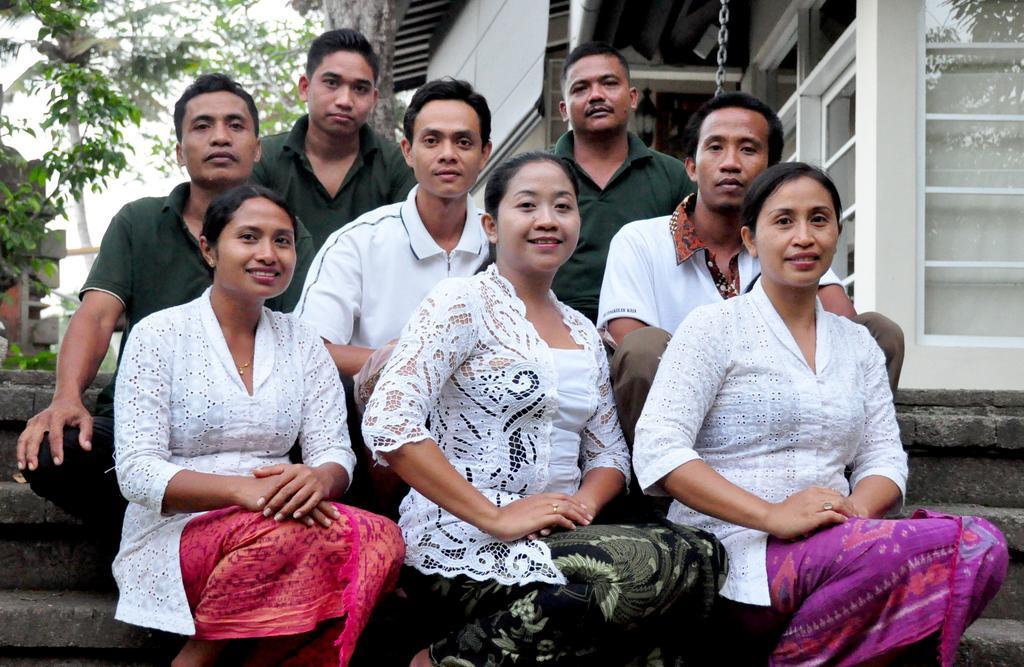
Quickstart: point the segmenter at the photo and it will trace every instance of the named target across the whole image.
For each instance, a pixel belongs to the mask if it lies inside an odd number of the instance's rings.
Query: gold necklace
[[[244,373],[246,368],[250,367],[251,363],[252,362],[246,362],[241,365],[237,366],[238,371],[240,375],[240,376],[245,374]]]

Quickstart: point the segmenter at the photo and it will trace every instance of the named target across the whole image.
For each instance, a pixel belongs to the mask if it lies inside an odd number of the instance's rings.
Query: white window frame
[[[856,129],[851,137],[830,156],[824,157],[828,144],[827,114],[829,105],[850,82],[856,79],[856,67],[854,61],[847,68],[834,82],[822,97],[820,102],[821,126],[820,146],[821,167],[826,171],[849,153],[856,150],[856,142],[857,138]],[[839,224],[844,224],[856,215],[856,182],[854,188],[854,203],[847,205],[839,215]],[[840,281],[845,290],[855,283],[856,277],[856,258],[853,270]],[[848,239],[841,239],[841,249],[843,253],[843,262],[848,255]]]
[[[856,133],[828,160],[824,155],[827,144],[825,115],[828,105],[850,81],[856,78],[856,20],[853,21],[832,47],[809,73],[800,80],[796,90],[779,110],[778,115],[783,124],[784,132],[794,128],[796,132],[796,152],[782,158],[787,161],[799,160],[818,165],[825,169],[852,150],[856,150]],[[779,48],[770,54],[775,67],[792,47],[792,39],[797,38],[798,70],[801,62],[807,62],[808,44],[797,36],[808,36],[810,9],[798,10],[797,20],[790,23],[791,31],[799,23],[800,29],[785,40],[785,49]],[[842,281],[844,289],[854,284],[856,279],[856,257],[853,269]],[[840,220],[844,222],[856,214],[855,203],[841,211]]]
[[[1024,195],[1024,188],[926,186],[926,125],[928,120],[953,120],[991,122],[1024,122],[1024,115],[958,114],[926,113],[926,98],[925,63],[929,47],[926,40],[927,20],[925,11],[919,13],[918,35],[917,100],[918,125],[916,158],[917,164],[917,245],[916,336],[922,345],[942,347],[991,348],[1024,348],[1024,336],[988,336],[949,334],[925,334],[926,310],[926,280],[928,268],[995,269],[1024,269],[1024,261],[926,260],[927,227],[926,202],[928,194],[1009,195]],[[1014,43],[940,43],[930,48],[950,52],[1018,51],[1024,53],[1024,44]]]

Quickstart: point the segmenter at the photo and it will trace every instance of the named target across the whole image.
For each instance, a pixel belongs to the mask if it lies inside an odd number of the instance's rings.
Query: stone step
[[[899,389],[894,400],[898,408],[907,409],[926,409],[934,407],[1005,409],[1024,408],[1024,391],[1000,390],[957,390]]]
[[[113,595],[75,592],[16,591],[0,591],[0,664],[24,667],[62,666],[87,667],[166,664],[166,656],[172,655],[180,639],[121,623],[113,619],[115,600]],[[958,650],[957,665],[964,667],[987,667],[1024,665],[1024,622],[1004,619],[980,619],[968,629]]]
[[[958,650],[957,665],[961,667],[1011,667],[1024,665],[1024,623],[1018,620],[992,619],[983,618],[974,623],[966,632]]]
[[[1024,622],[1024,562],[1011,559],[1006,578],[1001,589],[988,605],[982,614],[982,618],[997,619],[1006,619]]]
[[[49,404],[54,390],[54,373],[47,371],[20,371],[0,370],[0,409],[0,421],[17,421],[24,422]],[[87,408],[92,408],[99,393],[112,376],[106,372],[98,375],[92,386],[84,393],[83,400]]]
[[[110,567],[111,557],[84,535],[47,538],[21,537],[0,534],[0,589],[27,588],[53,591],[69,589],[74,590],[107,591],[115,590]]]
[[[965,451],[974,454],[985,452],[992,456],[1024,457],[1024,392],[990,391],[905,390],[898,392],[896,400],[897,415],[904,445],[913,451],[926,451],[934,455],[947,452]]]
[[[110,558],[90,536],[88,530],[77,521],[47,501],[35,495],[26,483],[0,482],[0,590],[13,588],[53,590],[113,590],[113,581],[110,572]]]
[[[940,503],[945,504],[973,504],[1024,509],[1024,459],[993,459],[970,456],[926,456],[912,454],[909,462],[908,501],[920,504]]]
[[[41,525],[56,526],[77,526],[81,525],[78,520],[67,514],[51,503],[33,493],[29,485],[10,481],[0,481],[0,531],[8,527]]]
[[[116,594],[76,591],[0,590],[0,647],[13,653],[17,649],[94,649],[99,650],[122,649],[154,649],[168,639],[164,634],[119,622],[114,619]]]

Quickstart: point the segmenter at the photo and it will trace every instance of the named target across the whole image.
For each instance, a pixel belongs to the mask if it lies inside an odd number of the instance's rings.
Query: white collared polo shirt
[[[473,275],[487,258],[489,245],[481,224],[481,213],[468,195],[465,225],[460,240],[451,253],[446,253],[434,240],[424,225],[416,205],[417,186],[412,189],[405,201],[381,207],[366,213],[330,235],[313,260],[299,301],[294,312],[297,317],[313,326],[319,335],[331,343],[376,348],[399,336],[408,318],[433,287],[444,278]]]

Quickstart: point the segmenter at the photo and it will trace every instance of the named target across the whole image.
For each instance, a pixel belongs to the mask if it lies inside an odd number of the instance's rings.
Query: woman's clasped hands
[[[321,467],[312,467],[301,464],[277,464],[254,469],[252,478],[243,485],[238,504],[250,511],[259,512],[278,521],[289,519],[300,521],[311,527],[315,525],[328,527],[341,516],[331,501],[326,499],[331,485],[330,474]]]

